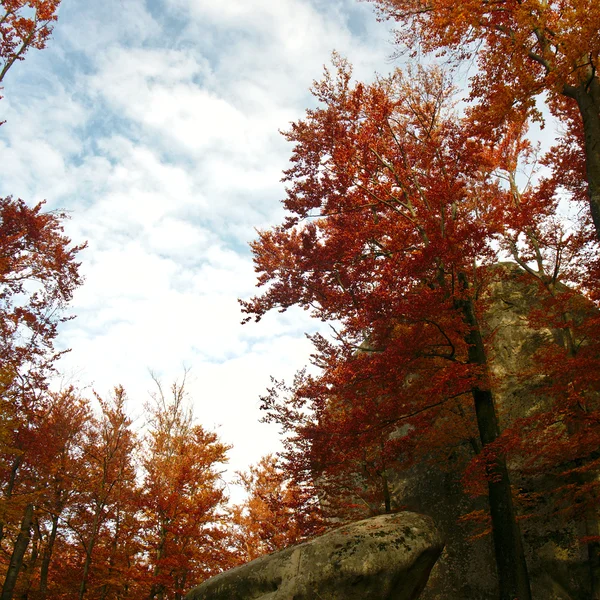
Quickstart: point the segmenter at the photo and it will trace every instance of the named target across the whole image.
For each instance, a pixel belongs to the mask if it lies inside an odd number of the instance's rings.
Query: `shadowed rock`
[[[425,586],[430,572],[445,545],[431,518],[413,513],[404,512],[391,515],[382,515],[344,526],[311,541],[258,559],[209,579],[187,594],[186,600],[411,600],[418,598]]]

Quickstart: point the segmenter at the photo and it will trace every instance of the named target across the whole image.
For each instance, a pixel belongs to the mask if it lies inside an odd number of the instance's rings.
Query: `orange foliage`
[[[188,588],[232,565],[233,561],[225,527],[226,518],[225,505],[227,499],[219,467],[227,461],[226,453],[229,447],[219,441],[217,435],[193,423],[191,412],[186,406],[185,378],[182,383],[171,385],[170,396],[164,394],[160,383],[156,380],[158,391],[149,410],[151,428],[147,436],[142,464],[145,474],[140,502],[143,546],[147,557],[143,562],[145,573],[141,591],[145,597],[161,600],[180,600]]]
[[[414,51],[418,48],[426,52],[450,52],[456,59],[463,60],[476,56],[480,71],[472,78],[472,97],[482,101],[477,110],[485,111],[488,126],[504,122],[507,116],[513,116],[523,110],[529,112],[534,108],[533,97],[547,91],[551,109],[558,109],[562,101],[559,97],[571,89],[596,78],[595,68],[600,57],[600,5],[594,0],[538,1],[516,2],[509,0],[490,2],[483,0],[468,0],[458,3],[451,0],[429,0],[425,4],[419,0],[368,0],[378,5],[382,17],[394,20],[397,25],[396,35],[399,45]]]
[[[261,233],[252,246],[262,294],[242,303],[244,312],[258,321],[267,311],[299,304],[319,319],[336,323],[333,342],[314,335],[316,376],[300,372],[291,388],[277,383],[264,400],[268,420],[280,423],[286,436],[285,468],[298,482],[316,477],[335,516],[346,518],[379,510],[392,510],[386,472],[426,456],[449,465],[457,447],[471,448],[477,456],[467,473],[473,473],[489,499],[502,597],[530,597],[505,457],[520,444],[516,430],[500,433],[482,331],[478,324],[487,302],[481,292],[496,272],[491,266],[502,249],[528,272],[552,304],[543,326],[554,327],[565,295],[556,293],[562,277],[585,291],[587,257],[599,251],[585,219],[566,230],[556,216],[558,177],[520,191],[514,173],[532,154],[522,113],[504,123],[503,135],[495,146],[452,111],[452,90],[440,69],[397,72],[370,85],[352,82],[349,64],[335,56],[336,71],[314,85],[313,92],[321,104],[284,134],[295,146],[285,179],[288,187],[284,205],[288,212],[283,224]],[[564,406],[563,396],[554,389],[558,405]],[[465,469],[464,461],[451,467]]]
[[[536,104],[536,96],[542,96],[551,112],[565,124],[565,134],[559,148],[578,163],[583,156],[590,211],[596,230],[596,237],[600,237],[600,79],[598,75],[600,56],[600,5],[596,0],[500,1],[468,0],[457,2],[450,0],[368,0],[378,5],[382,17],[394,20],[397,24],[397,40],[401,49],[406,48],[416,54],[418,49],[443,55],[450,52],[452,59],[460,61],[476,57],[479,69],[471,79],[471,115],[479,134],[495,142],[501,139],[510,123],[531,117],[542,121],[542,116]],[[566,161],[568,172],[576,165]],[[561,170],[554,173],[562,178]],[[581,181],[574,186],[581,188]]]
[[[238,484],[242,485],[247,496],[246,500],[240,505],[233,507],[232,520],[236,527],[236,556],[242,562],[250,561],[262,555],[274,552],[302,542],[319,533],[324,528],[317,499],[314,494],[305,491],[291,479],[279,465],[275,457],[269,455],[262,458],[258,464],[250,467],[247,472],[239,473]]]

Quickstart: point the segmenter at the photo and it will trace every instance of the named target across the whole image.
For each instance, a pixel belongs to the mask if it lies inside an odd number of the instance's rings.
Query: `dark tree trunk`
[[[109,561],[108,578],[109,581],[112,580],[118,547],[118,542],[120,531],[120,513],[117,508],[117,512],[115,520],[115,531],[113,539],[111,545],[111,552]],[[101,595],[100,600],[106,600],[110,591],[108,582],[102,586],[102,591]]]
[[[388,478],[386,470],[383,470],[381,474],[382,484],[382,488],[384,500],[385,512],[387,514],[391,513],[391,494],[390,492]]]
[[[0,600],[12,600],[14,591],[18,576],[23,564],[23,559],[30,540],[34,508],[33,504],[28,504],[25,511],[21,524],[20,531],[14,546],[13,551],[0,598]]]
[[[508,471],[504,456],[497,456],[491,468],[492,479],[488,483],[488,491],[493,538],[499,585],[500,600],[531,600],[529,577],[524,553],[520,528],[516,520]],[[473,388],[472,393],[482,448],[492,443],[501,435],[492,392],[488,386]],[[487,361],[484,345],[472,302],[468,299],[460,303],[466,323],[470,326],[470,331],[465,341],[469,344],[469,363],[486,367]]]
[[[491,470],[493,479],[487,483],[496,562],[500,589],[500,600],[532,600],[520,529],[516,520],[508,471],[504,457],[498,455]],[[495,440],[499,434],[492,394],[490,390],[482,390],[477,388],[472,390],[481,442],[484,447]]]
[[[6,488],[4,491],[4,496],[6,500],[11,500],[17,474],[22,463],[23,459],[23,454],[18,454],[14,459],[12,465],[8,483]],[[4,530],[5,522],[0,520],[0,540],[2,540],[4,536]]]
[[[58,524],[58,515],[52,515],[52,526],[46,547],[43,554],[40,572],[40,584],[39,588],[40,594],[40,598],[43,600],[47,599],[48,587],[48,579],[49,567],[57,534]]]
[[[23,564],[23,575],[26,581],[26,585],[21,596],[21,600],[27,600],[29,597],[29,593],[33,584],[33,574],[36,570],[39,557],[39,550],[41,535],[39,520],[36,518],[34,521],[33,534],[33,538],[31,546],[31,553],[28,561]]]
[[[79,600],[83,600],[87,590],[87,582],[92,562],[92,557],[100,527],[100,514],[104,507],[102,506],[98,508],[94,518],[90,538],[84,548],[85,548],[86,555],[83,570],[82,578],[79,591]]]
[[[165,557],[165,549],[167,537],[167,531],[164,522],[161,526],[161,531],[158,546],[156,550],[156,556],[157,558],[155,567],[152,575],[156,578],[161,574],[162,568],[161,562]],[[164,585],[156,582],[152,585],[148,600],[164,600]]]
[[[600,81],[597,76],[593,76],[589,82],[574,86],[565,86],[563,94],[574,99],[577,103],[582,120],[584,133],[584,141],[586,164],[586,176],[588,184],[588,192],[591,214],[598,237],[600,240]]]

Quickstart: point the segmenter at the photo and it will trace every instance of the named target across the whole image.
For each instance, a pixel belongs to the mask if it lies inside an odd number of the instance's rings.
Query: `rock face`
[[[394,508],[402,506],[431,516],[447,541],[445,551],[433,570],[422,600],[491,600],[498,597],[495,564],[491,535],[472,540],[473,528],[460,520],[461,516],[473,510],[490,511],[484,498],[471,499],[464,493],[461,481],[462,468],[472,455],[470,448],[457,448],[453,465],[437,466],[433,460],[416,466],[406,471],[389,474]],[[521,374],[535,367],[534,354],[542,345],[561,342],[559,331],[548,328],[532,328],[527,321],[531,311],[540,308],[538,282],[512,263],[501,263],[495,267],[497,275],[485,291],[489,305],[481,323],[487,343],[489,365],[495,381],[495,399],[502,426],[534,410],[543,399],[535,395],[536,379],[531,374],[525,382]],[[576,540],[584,533],[578,530],[578,523],[562,521],[560,516],[547,515],[543,520],[522,520],[521,527],[525,543],[533,596],[550,600],[589,600],[586,547]],[[575,318],[582,318],[592,310],[589,303],[576,298],[571,308]],[[552,481],[541,480],[527,483],[536,492],[543,493],[552,487]],[[519,488],[521,483],[512,471],[512,484]]]
[[[404,512],[391,515],[381,515],[342,527],[313,540],[258,559],[209,579],[187,594],[186,600],[411,600],[418,598],[426,584],[431,570],[444,547],[443,539],[430,518],[410,512]]]

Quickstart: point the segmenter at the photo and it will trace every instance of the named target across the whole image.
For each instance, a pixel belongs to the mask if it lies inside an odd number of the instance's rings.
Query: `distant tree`
[[[126,395],[124,389],[118,385],[111,398],[105,400],[97,396],[101,410],[99,418],[90,419],[82,446],[82,465],[81,478],[73,482],[77,496],[76,501],[72,503],[66,518],[71,535],[77,540],[78,550],[76,555],[79,563],[76,581],[71,584],[72,594],[82,600],[87,597],[89,580],[94,579],[93,597],[99,597],[98,591],[106,584],[97,574],[104,568],[94,568],[98,563],[98,551],[103,548],[103,554],[109,561],[115,557],[105,547],[112,548],[115,537],[119,537],[120,514],[123,510],[123,489],[135,490],[136,486],[136,473],[134,463],[134,453],[136,446],[136,438],[131,428],[131,421],[125,411]]]
[[[317,534],[323,529],[324,525],[317,498],[314,494],[301,488],[286,473],[273,455],[267,455],[261,459],[257,465],[251,466],[246,472],[238,473],[238,484],[242,486],[246,494],[246,499],[240,504],[233,507],[232,521],[236,528],[236,546],[239,558],[245,563],[262,555],[270,553],[304,541]]]
[[[27,421],[14,432],[13,447],[4,449],[0,466],[0,476],[3,483],[3,495],[0,503],[3,546],[8,562],[0,561],[0,568],[4,580],[1,597],[10,600],[14,593],[21,594],[37,588],[38,579],[42,589],[47,587],[48,571],[58,530],[58,521],[76,490],[73,481],[78,471],[76,455],[83,430],[89,417],[87,405],[71,388],[58,393],[45,392],[36,406],[36,410],[29,412]]]
[[[220,469],[227,461],[228,446],[220,442],[217,435],[194,423],[191,411],[187,404],[185,375],[182,381],[173,383],[168,394],[155,377],[157,389],[148,408],[150,428],[146,437],[142,458],[144,481],[141,499],[143,546],[147,556],[146,577],[143,588],[139,593],[150,599],[163,600],[181,600],[188,588],[230,566],[232,561],[225,524],[227,499]]]
[[[71,387],[53,395],[49,414],[39,435],[38,456],[34,458],[33,463],[36,468],[39,485],[42,492],[38,501],[34,524],[34,532],[39,540],[40,547],[37,560],[29,559],[28,574],[31,579],[30,585],[35,589],[35,580],[39,581],[38,592],[40,600],[52,597],[50,587],[52,573],[61,570],[61,564],[55,565],[54,554],[58,536],[66,531],[65,522],[67,513],[79,499],[80,488],[78,484],[84,478],[86,466],[83,460],[83,450],[88,428],[91,424],[92,413],[88,401],[82,397]]]

